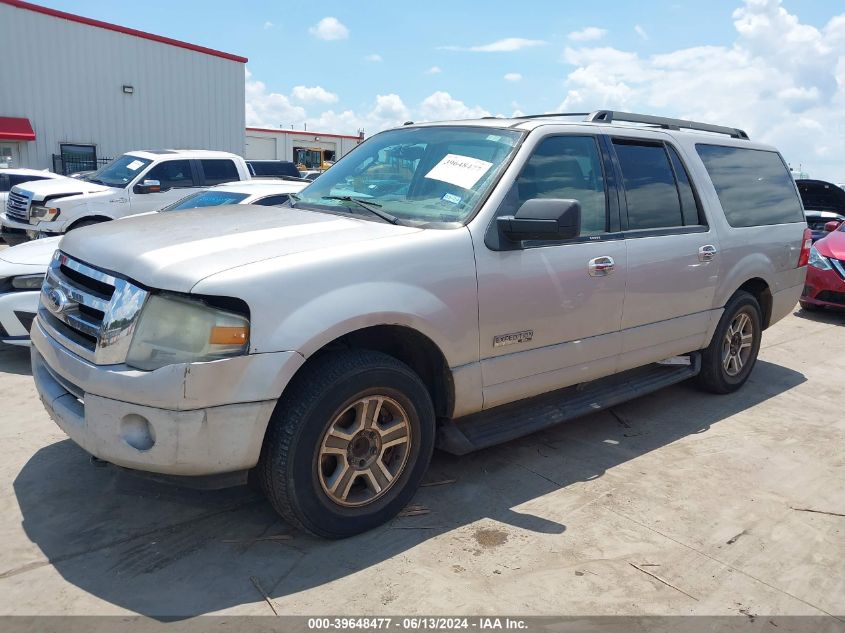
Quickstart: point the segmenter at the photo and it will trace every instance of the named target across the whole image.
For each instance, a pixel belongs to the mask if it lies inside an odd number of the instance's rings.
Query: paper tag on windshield
[[[492,167],[492,163],[471,157],[453,154],[448,154],[427,173],[425,177],[456,185],[465,189],[471,189],[488,170]]]
[[[134,171],[141,167],[144,164],[143,161],[138,160],[134,160],[127,165],[127,169]]]

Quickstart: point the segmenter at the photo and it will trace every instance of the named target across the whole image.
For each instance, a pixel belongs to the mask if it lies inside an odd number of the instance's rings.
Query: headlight
[[[830,270],[833,268],[827,258],[819,254],[815,246],[812,246],[810,252],[808,263],[809,265],[821,270]]]
[[[59,216],[60,212],[58,208],[36,205],[32,205],[30,212],[30,218],[40,222],[45,221],[53,221]]]
[[[207,361],[245,354],[248,350],[249,332],[249,320],[240,315],[210,307],[197,301],[162,295],[151,295],[143,308],[132,339],[126,363],[131,366],[144,370],[153,370],[170,364]]]
[[[36,274],[34,275],[27,275],[12,277],[11,280],[11,284],[13,288],[21,290],[33,290],[40,289],[43,283],[46,274]]]

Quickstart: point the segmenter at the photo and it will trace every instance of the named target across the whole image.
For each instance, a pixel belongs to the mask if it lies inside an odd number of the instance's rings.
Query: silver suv
[[[276,510],[293,526],[334,539],[362,532],[391,518],[411,499],[436,447],[462,455],[693,377],[711,392],[728,393],[740,388],[754,367],[763,330],[793,310],[804,283],[810,240],[795,183],[777,150],[752,142],[741,129],[602,110],[589,115],[560,115],[409,125],[377,134],[355,149],[282,208],[220,206],[197,213],[157,214],[91,227],[66,235],[50,266],[32,334],[34,376],[41,398],[56,423],[88,453],[122,467],[221,485],[252,481],[260,485]]]

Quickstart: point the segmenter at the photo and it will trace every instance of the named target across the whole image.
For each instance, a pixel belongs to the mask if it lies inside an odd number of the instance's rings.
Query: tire
[[[391,519],[408,503],[418,487],[430,463],[435,437],[435,415],[430,395],[419,377],[405,364],[385,354],[364,350],[349,350],[327,354],[315,359],[296,376],[280,400],[269,424],[257,470],[263,490],[274,509],[294,527],[324,538],[344,538],[367,531]]]
[[[820,306],[807,302],[799,301],[799,304],[802,309],[809,312],[819,312],[824,310],[824,306]]]
[[[762,330],[762,321],[759,303],[751,294],[739,290],[728,302],[709,345],[702,353],[702,367],[697,379],[699,386],[712,393],[725,394],[738,390],[747,380],[756,362],[760,346]],[[739,332],[738,338],[736,332],[729,336],[729,330]]]

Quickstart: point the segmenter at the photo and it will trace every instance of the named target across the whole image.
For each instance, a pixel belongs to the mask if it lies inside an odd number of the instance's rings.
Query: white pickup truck
[[[251,179],[250,173],[243,158],[227,152],[200,150],[151,150],[127,152],[88,177],[80,179],[60,179],[31,182],[13,187],[9,194],[5,211],[0,217],[3,239],[12,246],[39,236],[59,235],[79,227],[159,209],[182,198],[195,188],[203,188],[226,182]]]

